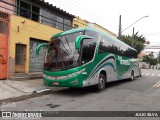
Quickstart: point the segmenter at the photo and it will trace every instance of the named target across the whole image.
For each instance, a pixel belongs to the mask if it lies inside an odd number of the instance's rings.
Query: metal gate
[[[46,43],[46,41],[39,40],[37,39],[31,38],[30,41],[30,46],[29,53],[30,51],[29,56],[29,72],[42,72],[43,71],[44,57],[44,56],[46,52],[47,48],[42,47],[40,51],[40,55],[38,57],[36,54],[36,48],[39,44],[44,43]]]
[[[7,74],[8,58],[8,25],[9,15],[5,13],[1,12],[0,13],[0,79],[4,79],[7,78]]]

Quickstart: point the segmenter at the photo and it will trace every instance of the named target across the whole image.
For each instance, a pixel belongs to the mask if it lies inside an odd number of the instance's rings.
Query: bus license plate
[[[57,82],[53,82],[53,85],[59,85],[59,83]]]

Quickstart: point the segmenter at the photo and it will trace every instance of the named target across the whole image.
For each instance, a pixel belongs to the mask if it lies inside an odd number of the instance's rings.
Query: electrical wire
[[[54,2],[66,7],[66,8],[71,9],[76,12],[77,12],[86,16],[86,18],[90,17],[90,19],[93,18],[91,19],[96,19],[99,25],[99,23],[100,23],[105,26],[109,26],[109,25],[106,24],[105,21],[102,20],[105,19],[101,17],[96,15],[96,14],[97,13],[93,14],[94,10],[93,12],[89,12],[93,10],[87,9],[86,10],[81,8],[76,4],[77,5],[73,5],[73,3],[72,3],[67,0],[63,1],[59,0],[58,1],[54,0],[51,1],[55,1]],[[110,26],[111,27],[113,28],[113,26]],[[83,7],[86,8],[88,7]],[[80,12],[81,11],[83,12]]]
[[[70,5],[74,5],[70,7],[72,7],[78,10],[83,11],[83,13],[86,13],[93,16],[97,19],[101,21],[105,18],[101,18],[103,17],[96,15],[99,14],[94,12],[96,11],[92,11],[91,9],[88,9],[88,7],[82,5],[83,4],[79,3],[73,3],[78,1],[72,1],[72,4],[70,1],[66,0],[65,1],[63,0],[63,3]],[[77,5],[80,5],[81,4],[82,7],[83,6],[84,9],[83,9],[79,6]],[[62,0],[58,0],[60,1]],[[94,13],[96,14],[93,14]]]
[[[160,35],[160,32],[156,32],[154,33],[142,33],[146,36],[153,36],[151,35],[155,36],[153,35],[157,36],[155,35]]]
[[[80,10],[75,9],[74,7],[68,4],[67,6],[67,4],[62,2],[63,1],[58,0],[58,1],[55,0],[51,0],[54,1],[56,3],[60,4],[60,5],[65,7],[77,13],[82,14],[82,12],[79,12],[83,10],[82,9]],[[108,26],[106,24],[101,21],[99,20],[101,19],[98,20],[98,18],[99,17],[91,16],[92,15],[86,12],[83,12],[83,14],[86,18],[95,19],[97,19],[97,21],[99,21],[99,23],[104,24],[102,25]],[[70,7],[69,8],[69,6],[70,6]]]
[[[15,5],[2,1],[0,1],[12,6],[17,7],[20,9],[24,9],[26,8],[21,8]],[[33,28],[35,27],[35,28],[39,26],[40,25],[42,24],[40,22],[38,25],[34,26],[29,26]],[[5,9],[7,9],[14,12],[18,12],[14,10],[13,10],[0,6],[1,7]],[[51,19],[44,16],[40,15],[36,13],[33,13],[39,15],[37,16],[45,17],[47,19],[51,20]],[[79,23],[87,26],[87,24],[84,24],[78,21],[74,20],[72,20],[78,22]],[[25,10],[32,13],[34,12],[32,12],[27,9]],[[73,28],[72,24],[70,27]],[[23,29],[25,28],[21,28],[19,29]],[[58,22],[60,21],[55,21]],[[54,1],[56,0],[52,0]],[[63,22],[63,24],[64,24],[64,23]]]
[[[57,0],[63,4],[67,4],[66,5],[71,7],[71,8],[75,8],[74,9],[82,12],[88,15],[94,15],[92,17],[96,18],[97,19],[101,17],[99,16],[95,15],[97,14],[92,14],[94,13],[89,11],[91,10],[86,9],[88,10],[82,9],[78,6],[76,8],[75,5],[74,5],[68,1],[66,3],[66,0],[65,1]],[[98,19],[101,20],[103,19]],[[72,6],[72,5],[73,5],[74,6]]]

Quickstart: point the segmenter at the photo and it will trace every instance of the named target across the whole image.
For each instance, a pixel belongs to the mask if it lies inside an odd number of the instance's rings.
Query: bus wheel
[[[134,80],[134,71],[132,69],[131,76],[130,80]]]
[[[99,77],[98,86],[97,84],[97,89],[100,91],[104,90],[106,86],[106,77],[102,74],[100,74]]]

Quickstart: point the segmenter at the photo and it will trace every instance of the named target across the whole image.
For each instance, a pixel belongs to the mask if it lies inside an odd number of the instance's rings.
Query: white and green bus
[[[86,28],[82,28],[74,29],[56,34],[51,39],[49,43],[45,43],[38,45],[36,51],[38,56],[41,47],[47,46],[47,50],[44,62],[43,75],[43,81],[46,86],[67,87],[73,88],[84,87],[94,85],[96,85],[98,90],[104,90],[107,82],[125,79],[129,79],[133,80],[136,77],[141,76],[141,72],[138,65],[136,61],[137,55],[137,51],[121,41],[99,30],[89,27]]]

